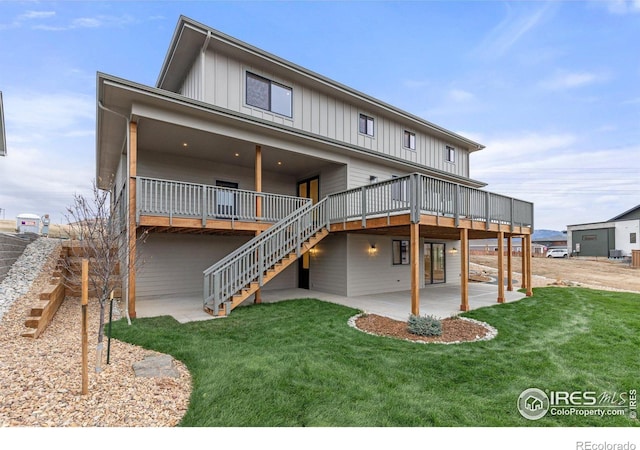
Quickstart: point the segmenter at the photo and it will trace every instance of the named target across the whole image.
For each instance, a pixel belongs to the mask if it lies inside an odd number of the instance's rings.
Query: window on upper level
[[[446,161],[451,163],[455,163],[455,148],[448,146],[446,146]]]
[[[359,114],[359,132],[366,135],[370,136],[374,136],[374,118],[368,116],[364,114]]]
[[[404,148],[410,149],[411,150],[415,150],[416,148],[416,134],[406,130],[404,132],[403,144]]]
[[[247,72],[246,75],[246,101],[247,105],[255,107],[281,115],[289,117],[292,117],[292,89],[263,77]]]

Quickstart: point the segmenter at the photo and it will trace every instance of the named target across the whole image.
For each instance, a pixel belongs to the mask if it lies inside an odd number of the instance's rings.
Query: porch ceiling
[[[310,171],[326,165],[335,164],[330,161],[300,153],[293,152],[260,144],[261,143],[243,140],[147,118],[140,118],[138,125],[138,144],[140,151],[153,152],[216,162],[249,168],[253,168],[255,164],[255,149],[257,144],[262,146],[262,164],[263,170],[299,177],[305,175]]]

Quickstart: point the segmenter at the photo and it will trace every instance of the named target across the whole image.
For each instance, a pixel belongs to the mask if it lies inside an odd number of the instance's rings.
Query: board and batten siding
[[[136,296],[140,298],[165,297],[169,295],[195,297],[201,298],[203,294],[203,271],[246,242],[251,237],[243,236],[218,236],[163,233],[151,233],[143,244],[138,244],[138,258],[140,262],[140,267],[137,272],[136,283]],[[265,290],[291,288],[296,287],[297,277],[297,269],[293,264],[264,287]]]
[[[347,235],[343,234],[331,234],[318,243],[315,247],[317,251],[311,255],[310,264],[310,289],[344,296],[348,295],[347,290]]]
[[[204,100],[204,96],[203,89],[204,85],[202,80],[203,70],[203,63],[204,57],[201,53],[195,60],[187,75],[184,80],[179,93],[189,98],[202,101]]]
[[[406,290],[411,290],[411,276],[410,265],[392,265],[392,241],[395,239],[408,240],[408,237],[395,237],[378,235],[348,234],[348,266],[347,270],[348,284],[348,296],[354,296]],[[422,245],[420,245],[420,273],[422,274],[424,269],[423,262],[423,252]],[[371,254],[369,250],[373,244],[376,248],[376,252]],[[422,276],[420,285],[422,288],[425,280]]]
[[[417,123],[388,112],[376,112],[371,105],[346,102],[338,91],[332,92],[329,88],[317,89],[301,83],[299,74],[287,79],[286,74],[269,72],[260,67],[253,67],[212,49],[208,49],[204,54],[204,66],[200,57],[196,58],[191,69],[180,90],[183,95],[234,111],[352,145],[436,169],[462,177],[469,177],[469,152],[430,134],[426,128]],[[247,105],[245,101],[246,75],[247,71],[292,89],[292,118],[287,117]],[[374,118],[374,137],[359,133],[358,122],[361,113]],[[416,135],[416,151],[403,148],[403,137],[405,129]],[[456,149],[455,163],[447,162],[447,145]],[[198,79],[203,76],[204,83]]]

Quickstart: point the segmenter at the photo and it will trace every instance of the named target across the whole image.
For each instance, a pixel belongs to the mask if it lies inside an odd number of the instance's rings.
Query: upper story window
[[[446,158],[447,162],[454,163],[455,163],[455,150],[453,147],[447,146],[446,147]]]
[[[410,149],[411,150],[415,150],[416,148],[416,134],[406,130],[404,131],[403,144],[404,148]]]
[[[359,114],[359,132],[366,135],[370,136],[374,136],[374,118],[368,116],[364,114]]]
[[[292,117],[292,89],[260,76],[247,72],[246,75],[246,104],[252,106],[284,116]]]

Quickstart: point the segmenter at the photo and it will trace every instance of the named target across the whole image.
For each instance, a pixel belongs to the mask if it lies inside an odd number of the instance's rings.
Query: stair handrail
[[[287,255],[294,251],[300,256],[303,243],[323,228],[329,227],[326,207],[327,197],[314,205],[310,203],[303,206],[268,229],[247,242],[233,252],[203,271],[204,279],[204,304],[206,305],[213,300],[214,310],[240,290],[256,280],[261,287],[264,273]],[[232,270],[236,266],[236,273],[226,273]],[[295,224],[296,230],[290,230]]]

